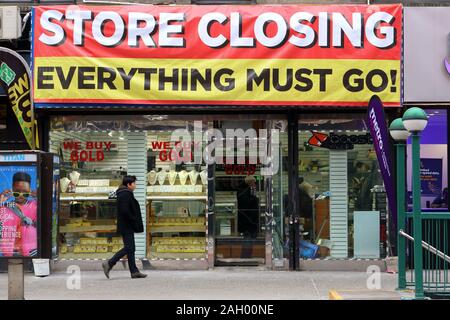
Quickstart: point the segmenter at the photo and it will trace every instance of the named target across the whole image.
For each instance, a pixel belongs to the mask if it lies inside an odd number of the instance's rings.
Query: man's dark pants
[[[132,233],[127,232],[121,234],[123,239],[124,247],[113,256],[108,262],[111,268],[122,258],[126,255],[127,255],[128,259],[128,264],[130,272],[133,273],[139,272],[139,271],[136,265],[135,258],[135,242],[134,233]]]

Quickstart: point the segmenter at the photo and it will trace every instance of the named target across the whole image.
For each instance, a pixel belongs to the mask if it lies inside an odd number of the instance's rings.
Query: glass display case
[[[121,238],[116,232],[116,202],[114,198],[110,198],[110,193],[116,190],[120,184],[120,174],[117,174],[118,179],[105,179],[105,175],[111,177],[111,174],[91,174],[83,173],[79,176],[86,178],[78,181],[77,186],[72,189],[62,193],[60,199],[61,202],[59,215],[60,255],[61,258],[75,258],[79,259],[94,258],[108,258],[115,252],[121,249],[123,243]],[[63,176],[65,176],[63,168],[62,170]]]
[[[123,246],[122,239],[116,232],[116,200],[112,196],[119,186],[123,177],[126,173],[127,159],[127,140],[101,132],[91,132],[59,131],[55,130],[50,133],[50,150],[59,155],[61,159],[59,187],[60,187],[59,230],[59,257],[63,259],[102,259],[109,258]]]
[[[183,196],[166,198],[162,196],[153,195],[148,197],[148,211],[149,215],[147,220],[148,240],[148,257],[152,259],[201,258],[205,258],[206,252],[206,196]]]
[[[171,130],[166,131],[162,130],[148,135],[148,147],[147,166],[148,170],[147,179],[147,255],[148,259],[199,259],[206,258],[206,226],[207,192],[207,165],[184,163],[178,164],[172,156],[175,144],[171,139]],[[184,121],[177,124],[184,125]]]

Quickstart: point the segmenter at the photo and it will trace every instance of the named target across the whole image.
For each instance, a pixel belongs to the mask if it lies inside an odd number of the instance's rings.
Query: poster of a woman
[[[0,166],[0,256],[9,257],[32,257],[37,255],[37,231],[36,227],[37,217],[37,210],[36,185],[37,171],[35,166]]]

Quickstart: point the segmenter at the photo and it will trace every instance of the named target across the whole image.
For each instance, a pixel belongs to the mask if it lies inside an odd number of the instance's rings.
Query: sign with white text
[[[371,96],[376,93],[387,106],[400,106],[400,67],[402,28],[402,5],[340,5],[318,6],[293,5],[277,6],[247,5],[243,6],[115,6],[114,10],[104,6],[41,6],[33,8],[33,69],[35,103],[41,107],[51,107],[58,104],[187,104],[266,105],[366,106]]]

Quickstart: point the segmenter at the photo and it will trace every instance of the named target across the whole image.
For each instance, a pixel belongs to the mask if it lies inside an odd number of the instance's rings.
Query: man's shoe
[[[110,278],[109,275],[111,268],[108,261],[106,261],[102,263],[103,270],[105,275],[108,279]]]
[[[135,272],[137,273],[132,273],[131,276],[132,279],[141,278],[146,278],[147,276],[147,274],[144,274],[140,272]]]

